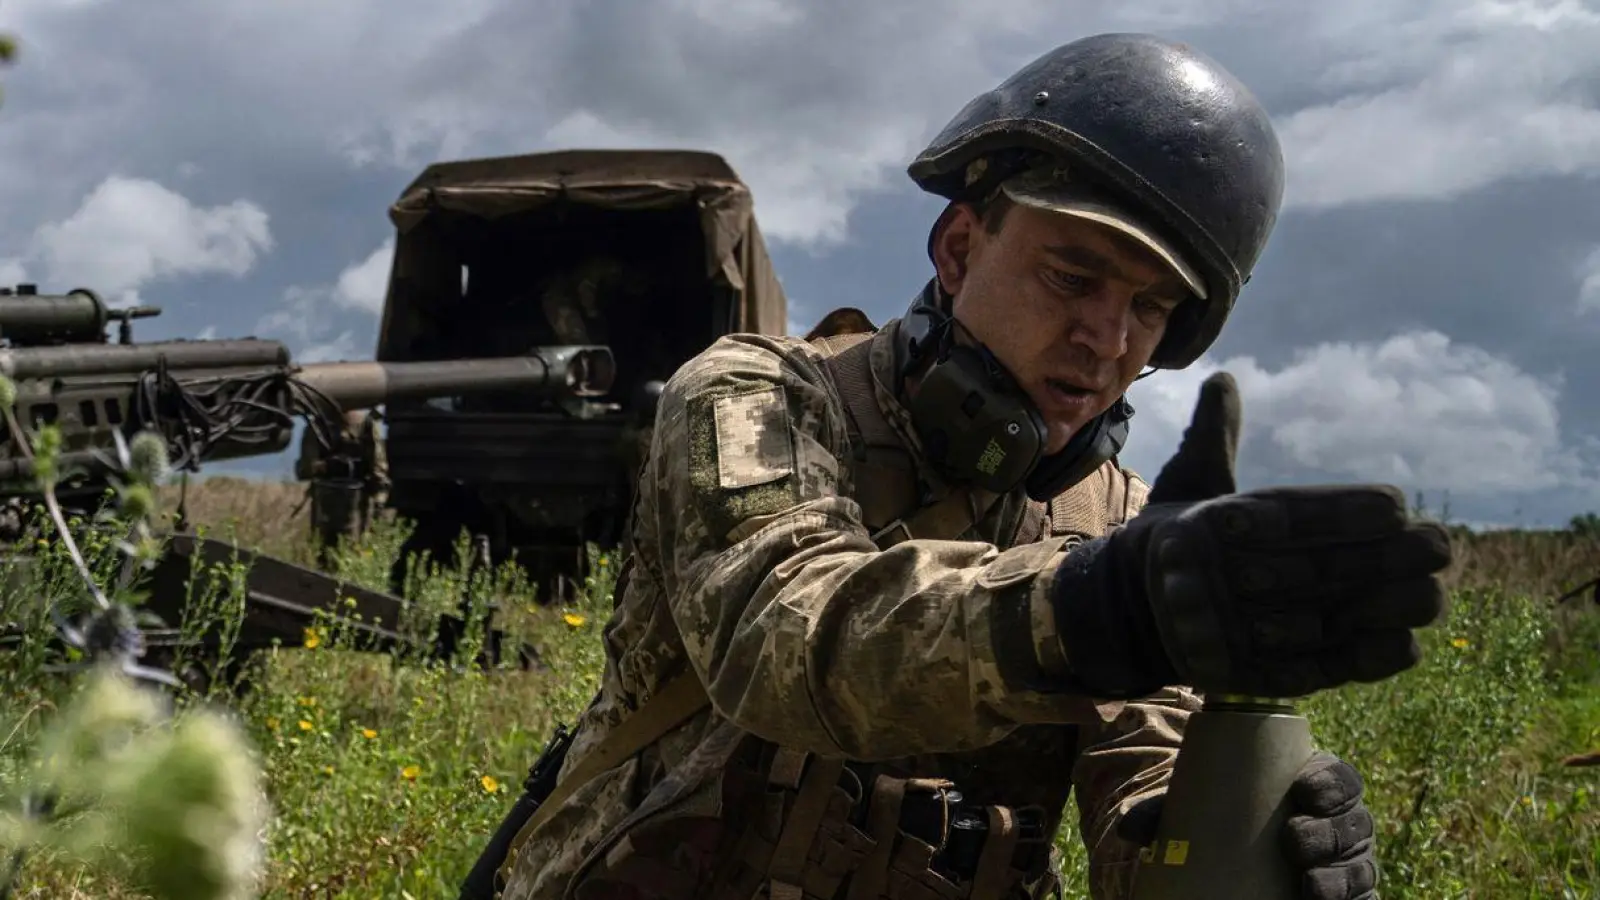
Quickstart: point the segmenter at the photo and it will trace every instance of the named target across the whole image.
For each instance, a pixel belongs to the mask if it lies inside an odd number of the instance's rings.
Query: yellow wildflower
[[[1469,645],[1469,640],[1463,637],[1458,637],[1451,640],[1451,645],[1458,649],[1466,649]]]
[[[332,776],[335,771],[334,767],[331,765],[325,765],[322,770],[325,775]]]
[[[563,619],[569,626],[578,627],[582,625],[586,622],[586,618],[580,614],[569,612],[563,614]]]
[[[317,701],[314,696],[298,697],[297,702],[304,707],[313,707],[317,705]]]
[[[374,730],[369,728],[363,728],[361,731],[362,736],[367,739],[372,739],[376,737],[378,733]]]
[[[310,731],[314,726],[310,721],[302,719],[298,723],[299,728],[303,731]]]
[[[491,794],[496,793],[499,789],[499,784],[497,780],[489,775],[485,775],[479,780],[485,792]]]
[[[415,781],[420,774],[420,767],[414,764],[404,767],[401,771],[402,777],[409,781]]]
[[[311,627],[304,628],[303,646],[308,649],[314,649],[320,645],[321,641],[320,637],[316,629]]]
[[[268,716],[265,720],[266,726],[271,730],[276,730],[279,726],[279,719],[274,716]]]

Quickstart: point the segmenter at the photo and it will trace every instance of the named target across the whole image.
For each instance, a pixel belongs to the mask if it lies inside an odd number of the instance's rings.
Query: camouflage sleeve
[[[660,583],[693,668],[703,680],[717,710],[741,728],[775,742],[821,754],[871,760],[987,746],[1022,724],[1099,721],[1096,705],[1053,674],[1046,660],[1056,659],[1048,591],[1063,554],[1061,539],[1005,550],[981,542],[910,540],[882,552],[872,543],[846,481],[844,412],[818,359],[794,341],[739,334],[722,340],[673,375],[660,399],[655,450],[641,487],[654,518],[636,551],[640,570]]]
[[[1079,812],[1080,832],[1088,853],[1091,896],[1095,900],[1124,900],[1129,894],[1140,847],[1119,838],[1114,832],[1124,813],[1139,800],[1165,792],[1189,715],[1201,707],[1200,697],[1185,687],[1171,687],[1150,696],[1126,703],[1114,719],[1096,728],[1080,727],[1080,746],[1073,773],[1074,791]]]

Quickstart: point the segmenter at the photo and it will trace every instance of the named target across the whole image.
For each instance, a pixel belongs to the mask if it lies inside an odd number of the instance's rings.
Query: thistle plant
[[[50,526],[82,580],[88,609],[74,622],[52,604],[49,616],[76,660],[49,670],[83,676],[74,697],[43,730],[24,786],[5,790],[16,797],[0,815],[0,839],[11,849],[0,873],[0,900],[10,898],[30,850],[48,850],[117,867],[132,884],[170,900],[241,900],[254,896],[266,805],[258,766],[243,734],[227,715],[198,705],[175,714],[166,689],[182,687],[169,672],[141,664],[144,648],[139,626],[137,578],[158,561],[163,545],[150,526],[155,510],[155,487],[167,472],[166,448],[159,436],[143,432],[127,443],[117,436],[114,460],[100,458],[114,473],[115,505],[95,517],[94,525],[123,532],[116,544],[123,563],[108,587],[99,583],[83,555],[56,494],[56,487],[74,472],[61,470],[61,433],[47,424],[30,438],[14,419],[15,386],[0,376],[0,406],[13,443],[29,458]]]

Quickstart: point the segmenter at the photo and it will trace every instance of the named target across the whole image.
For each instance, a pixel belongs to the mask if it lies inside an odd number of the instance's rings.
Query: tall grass
[[[379,655],[348,650],[348,636],[326,622],[308,631],[300,645],[262,652],[243,674],[251,687],[237,696],[222,682],[186,702],[222,702],[238,716],[260,754],[273,805],[265,897],[449,898],[501,817],[556,722],[573,723],[596,688],[603,661],[600,631],[610,613],[613,559],[596,555],[596,572],[577,604],[556,610],[536,605],[525,581],[511,569],[467,577],[458,571],[438,571],[415,580],[407,628],[421,638],[465,596],[478,611],[497,603],[500,625],[538,649],[545,668],[529,672],[442,665],[402,651]],[[1378,820],[1385,898],[1600,898],[1600,769],[1562,766],[1563,756],[1600,749],[1600,612],[1587,597],[1552,609],[1547,599],[1600,570],[1600,541],[1577,534],[1462,534],[1449,620],[1425,634],[1425,663],[1392,681],[1331,691],[1303,705],[1319,743],[1355,763],[1366,779],[1368,800]],[[296,486],[214,478],[189,486],[188,515],[212,534],[304,563],[313,559]],[[0,779],[11,778],[41,719],[61,700],[63,685],[40,673],[40,641],[29,641],[0,665]],[[45,854],[29,861],[18,897],[132,899],[115,869],[85,867]],[[383,589],[404,530],[382,520],[362,543],[337,552],[334,573],[352,583]],[[64,591],[71,574],[47,545],[28,568],[7,564],[6,598]],[[195,579],[196,618],[237,615],[240,573],[223,568]],[[1059,836],[1078,897],[1084,860],[1069,825]],[[47,622],[29,619],[30,633],[42,638]]]

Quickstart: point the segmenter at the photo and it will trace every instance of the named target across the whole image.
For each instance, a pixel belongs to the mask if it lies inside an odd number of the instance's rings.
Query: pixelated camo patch
[[[773,387],[760,391],[716,398],[714,409],[719,486],[724,489],[740,489],[769,483],[794,473],[794,451],[788,403],[781,388]]]

